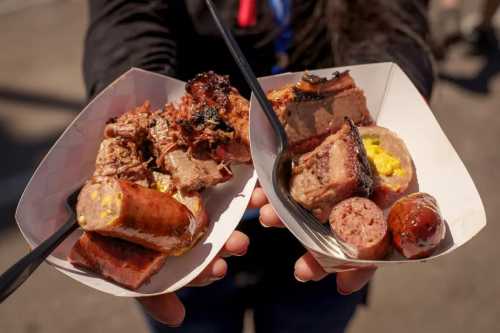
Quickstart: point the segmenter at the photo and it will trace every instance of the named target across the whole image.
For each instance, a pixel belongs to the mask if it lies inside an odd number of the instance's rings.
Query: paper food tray
[[[154,73],[134,68],[130,70],[110,85],[91,102],[85,108],[68,127],[54,145],[38,167],[22,195],[16,211],[16,221],[24,237],[32,247],[36,246],[57,230],[65,221],[68,215],[64,205],[67,196],[81,186],[93,173],[97,151],[103,135],[103,129],[107,120],[142,104],[146,100],[150,101],[152,111],[161,108],[166,102],[173,101],[178,102],[184,93],[184,82]],[[47,258],[47,262],[61,272],[82,283],[93,288],[116,296],[133,297],[148,296],[173,292],[184,286],[196,277],[218,253],[243,216],[257,179],[253,168],[249,166],[233,167],[234,176],[230,181],[203,192],[204,201],[211,223],[206,235],[195,247],[180,257],[169,257],[161,271],[151,277],[151,281],[136,291],[132,291],[102,278],[97,275],[88,273],[72,266],[66,259],[73,245],[83,232],[79,229],[71,235]]]
[[[303,245],[310,250],[323,267],[328,271],[338,271],[352,266],[385,265],[399,263],[409,263],[427,261],[451,252],[467,242],[487,224],[484,208],[477,190],[463,163],[443,132],[428,105],[407,76],[396,64],[390,63],[373,64],[309,71],[313,74],[329,78],[334,71],[349,70],[356,83],[365,93],[369,110],[376,123],[397,133],[405,142],[414,161],[420,191],[429,193],[437,199],[443,217],[447,224],[447,235],[433,256],[419,260],[406,260],[395,251],[388,259],[377,261],[348,259],[344,256],[337,256],[322,247],[314,236],[315,232],[295,217],[281,204],[272,185],[272,172],[277,150],[276,140],[271,127],[254,96],[250,100],[250,133],[252,158],[261,184],[273,207],[286,226]],[[280,88],[287,84],[293,84],[301,79],[303,72],[297,72],[264,77],[259,79],[264,91]]]

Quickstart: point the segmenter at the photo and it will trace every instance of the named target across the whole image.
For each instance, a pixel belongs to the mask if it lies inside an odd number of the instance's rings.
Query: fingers
[[[261,187],[256,187],[252,193],[248,208],[259,208],[266,204],[268,201],[264,191],[263,191]]]
[[[205,286],[224,277],[227,272],[228,267],[226,261],[220,257],[239,256],[243,256],[247,252],[249,244],[249,238],[243,233],[239,231],[234,231],[216,258],[188,285],[193,286]]]
[[[213,282],[222,279],[226,275],[228,268],[227,262],[223,258],[217,257],[188,285],[194,287],[200,287],[208,285]]]
[[[348,295],[361,289],[373,276],[377,268],[375,267],[369,267],[365,268],[359,268],[347,271],[337,273],[337,288],[339,293],[343,295]],[[328,275],[324,270],[309,252],[308,252],[296,261],[294,274],[296,279],[301,282],[314,281],[318,281]]]
[[[249,208],[260,208],[260,214],[259,219],[261,224],[265,227],[285,227],[281,221],[270,204],[268,204],[268,201],[264,191],[263,191],[261,187],[256,187],[252,194],[249,205]]]
[[[222,257],[235,256],[242,256],[246,254],[250,241],[247,235],[239,231],[234,231],[226,242],[220,254]]]
[[[376,270],[376,267],[371,267],[367,268],[359,268],[355,270],[342,272],[337,273],[337,277],[336,279],[338,292],[343,295],[348,295],[361,289],[373,276]]]
[[[327,274],[324,270],[319,264],[313,257],[310,252],[308,252],[296,261],[294,274],[296,279],[301,282],[314,281],[318,281],[325,277]]]
[[[155,319],[167,325],[172,327],[176,327],[181,325],[184,319],[185,315],[185,309],[182,303],[174,293],[170,293],[157,296],[138,298],[138,300],[142,305],[146,311],[148,313]]]
[[[226,242],[222,250],[220,251],[218,256],[188,285],[191,286],[205,286],[224,277],[228,270],[227,262],[220,257],[238,256],[242,256],[246,254],[250,242],[248,236],[239,231],[234,231]]]
[[[259,220],[262,226],[267,227],[280,227],[280,228],[284,227],[283,223],[281,221],[270,204],[265,204],[267,205],[262,206],[260,210],[260,215]]]

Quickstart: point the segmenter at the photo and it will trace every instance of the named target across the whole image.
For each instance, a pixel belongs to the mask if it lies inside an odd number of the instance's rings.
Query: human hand
[[[348,295],[361,289],[372,277],[376,271],[376,267],[371,267],[367,268],[357,268],[347,271],[337,273],[337,288],[339,293],[343,295]],[[307,252],[295,262],[294,273],[296,279],[301,282],[314,281],[319,281],[329,274],[323,269],[310,252]],[[265,227],[274,227],[283,228],[284,226],[282,222],[276,214],[272,206],[268,203],[262,188],[256,188],[253,194],[253,202],[260,205],[260,215],[259,219],[261,224]]]
[[[205,286],[224,277],[228,269],[227,262],[223,259],[230,256],[243,256],[247,251],[249,244],[249,238],[243,233],[235,230],[231,235],[221,251],[212,261],[188,286],[195,287]],[[138,298],[139,304],[140,302],[148,314],[157,320],[169,326],[175,327],[181,325],[185,316],[185,307],[174,292],[157,296]],[[260,188],[253,193],[249,204],[249,208],[257,208],[262,206],[268,201]]]

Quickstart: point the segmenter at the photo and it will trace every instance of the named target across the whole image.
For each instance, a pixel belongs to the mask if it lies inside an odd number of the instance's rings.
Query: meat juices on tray
[[[84,231],[93,231],[104,235],[123,239],[166,254],[171,255],[180,255],[193,247],[206,229],[206,224],[200,223],[186,207],[174,199],[171,195],[137,185],[126,181],[109,178],[96,182],[88,182],[80,192],[77,205],[77,220]]]
[[[302,155],[292,169],[292,176],[290,182],[290,192],[294,200],[313,213],[320,221],[326,222],[333,206],[344,199],[354,196],[370,197],[373,187],[372,172],[363,146],[356,127],[350,120],[345,120],[344,124],[338,132],[326,138],[319,146],[309,153]]]
[[[375,203],[368,199],[357,197],[352,197],[341,202],[334,207],[329,218],[330,224],[332,231],[339,239],[353,247],[357,253],[357,259],[375,260],[384,258],[389,252],[391,247],[390,242],[390,236],[387,223],[384,218],[383,212]]]
[[[102,236],[96,233],[88,232],[84,232],[72,249],[68,258],[71,263],[75,266],[89,270],[99,274],[106,278],[126,287],[134,290],[139,288],[143,284],[149,280],[152,275],[158,272],[166,261],[167,255],[120,239]]]
[[[373,123],[366,104],[366,99],[362,90],[357,88],[348,71],[341,73],[335,73],[331,79],[322,78],[306,73],[296,85],[287,86],[281,89],[270,91],[267,96],[285,129],[292,151],[298,154],[308,152],[320,144],[326,136],[335,132],[341,128],[345,117],[349,117],[357,125],[368,125]]]

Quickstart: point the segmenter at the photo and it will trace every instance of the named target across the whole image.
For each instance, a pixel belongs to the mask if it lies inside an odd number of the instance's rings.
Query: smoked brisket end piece
[[[300,157],[293,167],[290,183],[290,192],[294,200],[313,213],[321,222],[326,222],[333,206],[344,199],[354,196],[369,197],[373,190],[373,175],[358,130],[350,119],[346,119],[338,132],[329,136],[317,147],[312,151]]]

